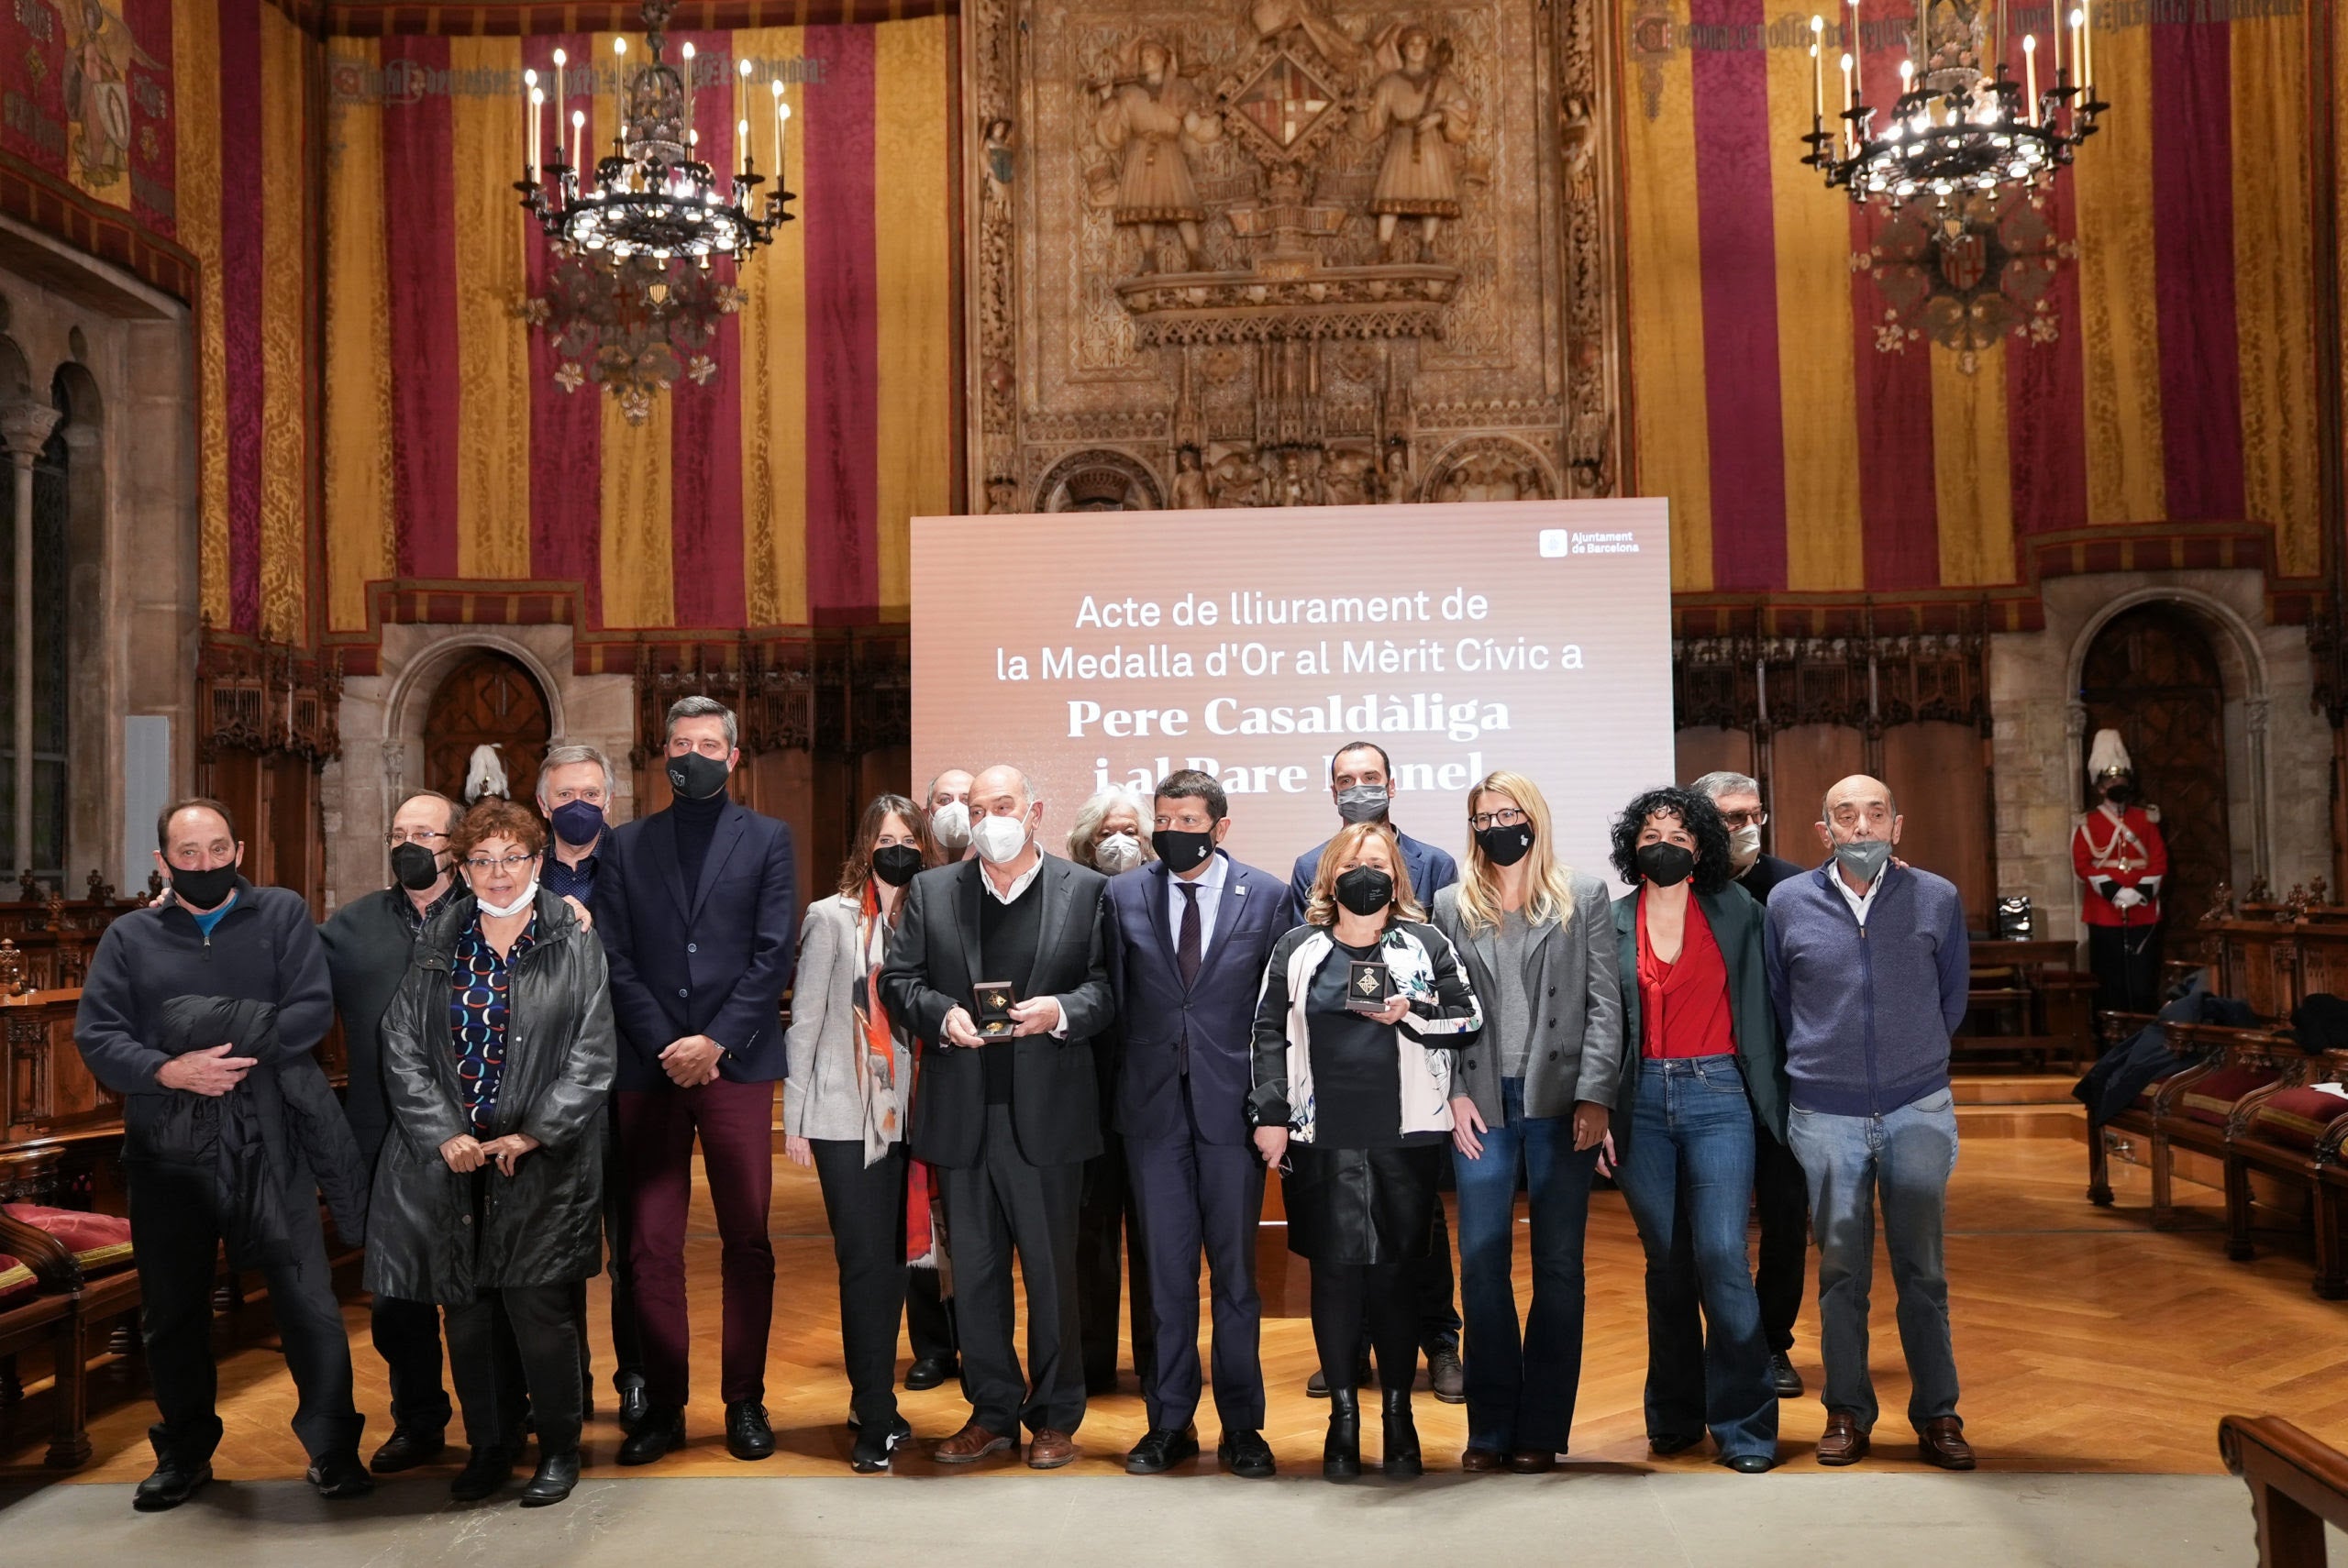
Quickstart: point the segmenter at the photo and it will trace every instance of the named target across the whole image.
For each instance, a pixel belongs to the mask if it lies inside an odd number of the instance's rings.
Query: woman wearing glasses
[[[1544,1473],[1567,1447],[1581,1365],[1585,1309],[1583,1247],[1591,1183],[1623,1068],[1623,1011],[1614,933],[1604,884],[1556,860],[1547,804],[1530,778],[1506,771],[1491,773],[1469,792],[1469,844],[1461,880],[1435,894],[1433,922],[1452,943],[1486,1011],[1485,1028],[1460,1053],[1452,1094],[1468,1432],[1463,1471]],[[1512,1273],[1515,1194],[1521,1172],[1528,1194],[1533,1277],[1531,1309],[1520,1330]]]
[[[526,1507],[563,1501],[578,1480],[582,1389],[573,1288],[599,1267],[604,1100],[614,1076],[615,1044],[603,947],[535,875],[545,835],[537,814],[500,798],[474,806],[451,837],[466,890],[427,922],[382,1031],[385,1090],[393,1130],[377,1168],[364,1282],[376,1294],[444,1304],[450,1361],[471,1454],[450,1490],[460,1501],[485,1498],[509,1480],[521,1449],[525,1410],[536,1427],[540,1462],[521,1499]]]

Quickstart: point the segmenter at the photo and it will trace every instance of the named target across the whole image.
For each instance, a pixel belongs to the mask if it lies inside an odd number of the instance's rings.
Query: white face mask
[[[531,906],[537,895],[538,884],[535,877],[509,905],[500,906],[490,902],[486,896],[476,893],[480,911],[494,918],[507,918],[519,913]]]
[[[1093,854],[1098,868],[1113,876],[1132,869],[1142,864],[1144,856],[1139,839],[1132,834],[1115,833],[1095,844]]]
[[[971,828],[970,836],[981,856],[991,864],[1004,865],[1018,857],[1025,848],[1027,841],[1025,819],[1018,816],[991,815],[983,818]]]
[[[933,834],[942,846],[958,852],[969,845],[971,834],[969,813],[966,803],[956,800],[935,811],[932,819]]]
[[[1733,867],[1740,875],[1756,863],[1760,854],[1760,826],[1756,823],[1748,823],[1733,830],[1729,834]]]

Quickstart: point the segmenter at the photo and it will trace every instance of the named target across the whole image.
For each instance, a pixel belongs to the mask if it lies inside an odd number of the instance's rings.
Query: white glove
[[[2131,909],[2144,904],[2146,900],[2143,893],[2134,887],[2121,888],[2111,898],[2110,901],[2116,908],[2123,910]]]

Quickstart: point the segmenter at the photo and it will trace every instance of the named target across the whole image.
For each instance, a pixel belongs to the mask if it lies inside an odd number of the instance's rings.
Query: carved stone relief
[[[1343,0],[1218,0],[1190,8],[1123,0],[969,0],[963,61],[978,170],[966,185],[971,384],[968,441],[988,508],[1260,506],[1606,494],[1617,482],[1620,351],[1601,60],[1593,0],[1467,0],[1405,7]]]

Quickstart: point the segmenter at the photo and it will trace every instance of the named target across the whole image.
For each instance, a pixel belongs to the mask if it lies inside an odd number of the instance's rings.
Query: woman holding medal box
[[[1483,1026],[1477,998],[1449,941],[1429,923],[1414,897],[1392,829],[1380,822],[1346,826],[1324,851],[1301,925],[1280,939],[1271,955],[1257,1017],[1249,1112],[1257,1151],[1282,1172],[1290,1250],[1312,1261],[1312,1325],[1332,1401],[1323,1474],[1335,1481],[1360,1474],[1358,1397],[1351,1376],[1365,1327],[1375,1349],[1383,1395],[1383,1468],[1388,1476],[1416,1477],[1423,1469],[1410,1403],[1417,1360],[1416,1313],[1401,1264],[1428,1253],[1451,1119],[1452,1053]]]

